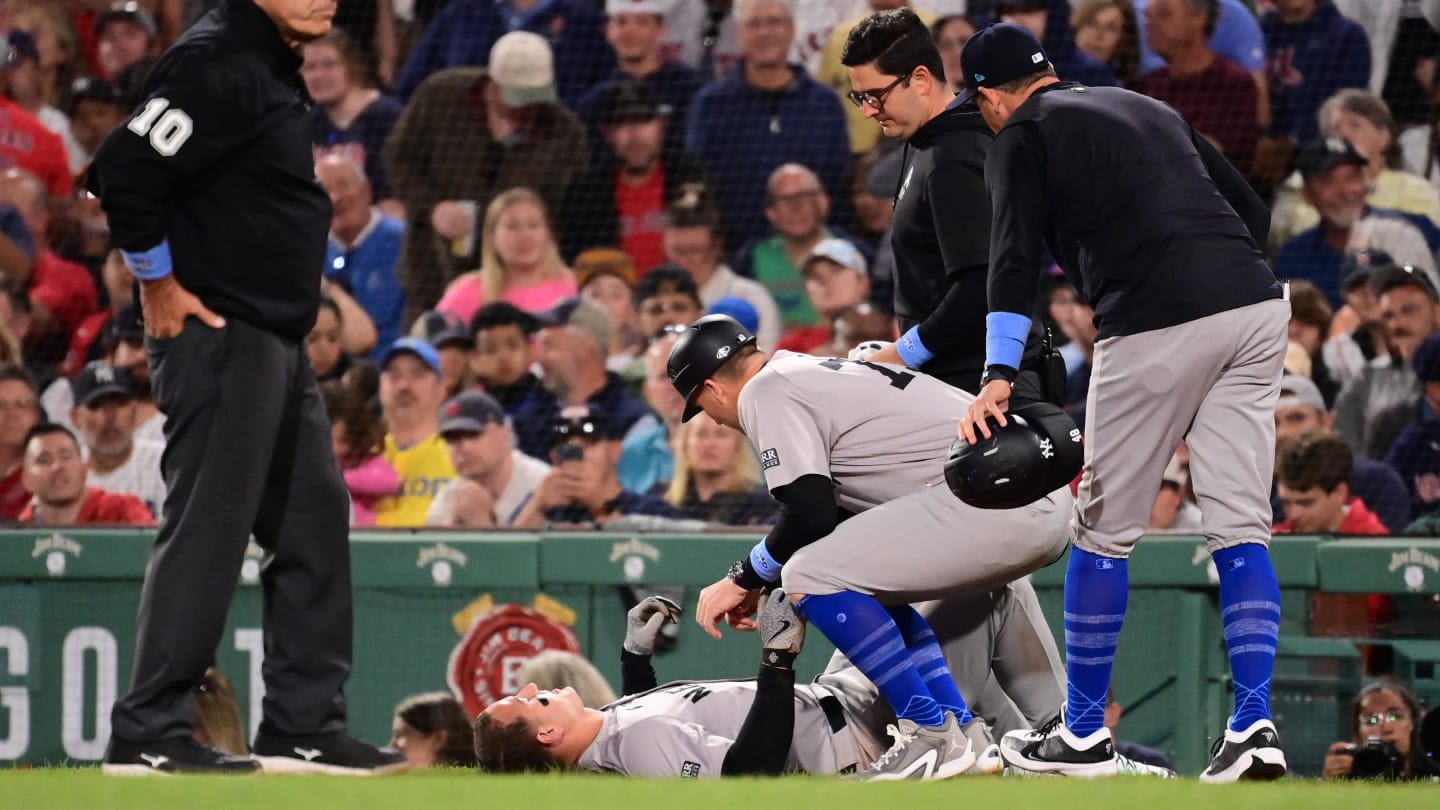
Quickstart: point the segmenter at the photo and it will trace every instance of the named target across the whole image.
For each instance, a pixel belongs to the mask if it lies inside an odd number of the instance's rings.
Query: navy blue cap
[[[950,106],[964,105],[973,101],[980,87],[996,87],[1043,70],[1051,64],[1039,41],[1026,28],[1010,23],[998,23],[978,31],[966,44],[961,56],[961,67],[966,88]]]
[[[1394,259],[1386,252],[1377,248],[1361,248],[1347,253],[1342,261],[1340,272],[1342,292],[1348,292],[1368,282],[1371,275],[1378,271],[1396,265]]]
[[[411,336],[406,336],[398,339],[382,354],[380,365],[382,370],[387,367],[391,360],[402,354],[409,354],[417,357],[429,367],[436,375],[441,373],[440,359],[437,351],[431,344],[420,338]]]
[[[453,398],[443,405],[441,411],[442,422],[439,427],[439,434],[443,437],[457,433],[481,433],[488,424],[504,424],[506,416],[503,408],[488,394],[478,391],[466,391]]]

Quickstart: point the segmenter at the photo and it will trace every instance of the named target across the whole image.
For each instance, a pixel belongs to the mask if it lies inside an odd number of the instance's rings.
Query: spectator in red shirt
[[[30,502],[30,493],[23,480],[23,460],[26,436],[29,430],[40,421],[37,386],[33,376],[23,366],[16,364],[0,364],[0,520],[15,521]]]
[[[6,96],[0,95],[0,167],[14,167],[30,173],[41,180],[49,193],[57,197],[65,196],[71,192],[73,181],[70,171],[66,149],[60,136],[51,131],[34,115]]]
[[[33,362],[59,362],[68,348],[70,336],[78,324],[99,309],[98,296],[93,277],[83,266],[64,260],[51,250],[46,234],[50,223],[50,194],[35,175],[18,169],[10,169],[0,174],[0,200],[15,207],[31,232],[35,247],[35,261],[29,291],[32,308],[32,321],[26,349]]]
[[[1145,27],[1151,48],[1166,60],[1166,66],[1143,75],[1131,83],[1130,89],[1170,104],[1189,120],[1195,130],[1215,144],[1241,173],[1248,176],[1252,168],[1259,135],[1257,89],[1254,79],[1244,68],[1215,53],[1207,41],[1215,28],[1219,12],[1219,0],[1149,0],[1146,6]]]
[[[19,516],[19,522],[38,525],[63,526],[94,524],[114,524],[136,526],[154,526],[154,518],[141,501],[133,495],[113,494],[98,488],[86,488],[87,471],[77,438],[69,429],[53,423],[41,423],[28,430],[24,440],[24,484],[35,493],[32,503]]]
[[[1332,434],[1308,434],[1298,439],[1281,453],[1277,465],[1279,493],[1284,506],[1285,519],[1274,526],[1274,533],[1368,535],[1389,535],[1388,529],[1360,498],[1352,496],[1349,485],[1353,463],[1352,452],[1342,439]]]

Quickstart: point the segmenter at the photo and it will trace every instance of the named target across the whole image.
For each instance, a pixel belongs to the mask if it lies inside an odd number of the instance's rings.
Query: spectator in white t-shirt
[[[439,433],[448,447],[457,476],[437,493],[426,516],[426,525],[456,528],[509,527],[530,499],[536,488],[551,470],[551,466],[516,449],[513,432],[500,405],[490,395],[477,391],[466,391],[442,405]]]
[[[157,517],[161,514],[166,490],[160,464],[164,443],[136,439],[138,409],[133,377],[128,369],[100,361],[88,363],[73,382],[76,403],[70,415],[84,446],[90,484],[108,492],[135,496]]]

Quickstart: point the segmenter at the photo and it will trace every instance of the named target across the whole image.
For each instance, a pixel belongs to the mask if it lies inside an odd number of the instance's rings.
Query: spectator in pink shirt
[[[375,521],[375,504],[382,498],[397,494],[400,488],[399,474],[380,452],[384,431],[374,414],[357,392],[337,379],[322,384],[321,389],[327,413],[331,421],[333,447],[352,500],[352,526],[373,526]]]
[[[541,197],[529,188],[517,187],[499,194],[487,207],[481,237],[481,264],[479,269],[460,276],[450,283],[436,309],[456,315],[468,323],[481,306],[491,301],[504,300],[527,312],[543,312],[577,292],[575,277],[562,260]]]

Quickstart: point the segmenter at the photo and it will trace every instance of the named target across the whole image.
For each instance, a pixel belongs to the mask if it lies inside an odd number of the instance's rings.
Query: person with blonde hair
[[[778,505],[760,488],[761,472],[758,460],[740,433],[701,413],[688,422],[680,423],[674,435],[675,471],[664,496],[686,518],[704,520],[714,524],[739,526],[774,522]]]
[[[237,756],[248,756],[247,729],[242,721],[233,685],[225,674],[217,668],[211,666],[205,673],[202,682],[194,689],[195,719],[193,735],[197,742]]]
[[[12,27],[30,34],[39,55],[39,66],[44,78],[43,97],[46,105],[55,107],[59,105],[65,92],[73,81],[87,72],[75,30],[62,10],[41,4],[31,6],[17,12]]]
[[[528,312],[543,312],[578,291],[574,275],[562,261],[543,201],[538,193],[526,187],[516,187],[499,194],[486,209],[481,236],[481,263],[478,269],[460,276],[450,283],[436,309],[453,314],[468,322],[483,304],[503,299]]]
[[[585,658],[576,654],[559,650],[548,650],[530,659],[517,675],[516,681],[522,683],[532,683],[542,690],[558,690],[568,687],[576,690],[586,708],[597,709],[615,701],[617,697],[613,689],[597,669]]]

